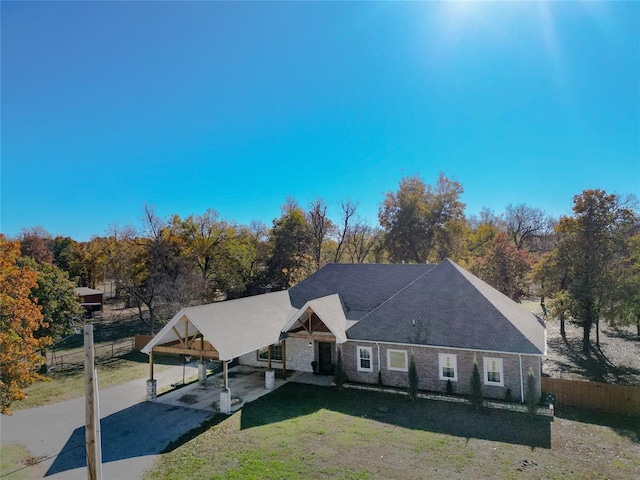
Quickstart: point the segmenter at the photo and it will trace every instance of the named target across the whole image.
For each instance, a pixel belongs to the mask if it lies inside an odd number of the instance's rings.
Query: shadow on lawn
[[[561,406],[555,410],[556,417],[577,422],[598,425],[610,428],[615,431],[618,435],[628,438],[636,443],[640,443],[640,417],[636,417],[610,414],[579,409],[573,407]]]
[[[633,385],[636,383],[636,379],[640,377],[640,371],[636,368],[613,364],[602,350],[594,347],[586,354],[582,352],[582,340],[579,338],[560,337],[547,340],[548,348],[560,353],[567,361],[557,361],[556,364],[560,367],[561,371],[571,374],[575,374],[591,381],[605,383],[615,383]]]
[[[533,448],[551,448],[551,418],[538,416],[533,418],[521,413],[485,409],[480,412],[472,411],[469,406],[438,401],[421,400],[411,401],[408,397],[383,393],[331,388],[289,383],[274,392],[244,406],[242,414],[241,428],[246,429],[308,415],[323,409],[339,412],[349,416],[361,417],[405,428],[441,433],[469,439],[473,438],[529,446]]]
[[[182,444],[205,430],[200,430],[204,424],[208,428],[226,417],[221,415],[212,417],[210,412],[149,402],[142,402],[101,419],[102,453],[103,464],[125,459],[156,454],[176,448],[178,444],[174,439],[179,438]],[[46,473],[47,476],[86,466],[85,445],[85,426],[76,428]]]

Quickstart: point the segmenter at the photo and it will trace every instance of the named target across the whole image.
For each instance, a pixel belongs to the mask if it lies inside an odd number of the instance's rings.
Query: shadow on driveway
[[[190,431],[198,427],[214,415],[210,412],[149,402],[142,402],[101,419],[102,453],[103,464],[130,458],[159,454],[173,441]],[[86,466],[85,445],[85,427],[78,427],[72,434],[45,475],[46,476]]]

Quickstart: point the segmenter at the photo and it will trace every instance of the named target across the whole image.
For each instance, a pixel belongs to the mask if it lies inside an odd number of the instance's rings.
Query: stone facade
[[[313,339],[295,338],[286,338],[286,369],[305,372],[313,372],[312,362],[318,359],[318,341],[325,341],[322,335],[314,335]],[[243,365],[258,367],[267,367],[269,362],[262,360],[258,360],[257,350],[239,357],[239,363]],[[277,369],[281,369],[284,365],[279,361],[272,360],[272,368]],[[335,347],[332,353],[332,360],[335,364],[336,354]],[[311,341],[311,347],[308,345]]]
[[[526,396],[528,371],[532,368],[536,384],[536,400],[540,395],[541,358],[537,356],[462,350],[408,345],[394,345],[382,343],[354,341],[349,341],[341,346],[345,373],[350,381],[372,384],[377,384],[379,380],[378,370],[383,386],[408,387],[408,371],[398,371],[389,369],[388,360],[388,350],[406,351],[408,368],[411,357],[414,359],[419,380],[418,387],[422,391],[445,392],[447,380],[440,378],[439,353],[455,355],[457,380],[452,380],[453,394],[468,394],[474,359],[476,357],[483,384],[484,397],[504,399],[508,388],[514,401],[522,401],[521,391]],[[487,384],[484,369],[484,358],[502,359],[502,386],[498,386]],[[371,348],[371,372],[358,371],[358,346]],[[520,356],[522,363],[522,377],[520,367]]]

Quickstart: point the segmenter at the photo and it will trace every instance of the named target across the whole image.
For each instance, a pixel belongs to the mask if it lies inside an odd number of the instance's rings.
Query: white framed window
[[[387,349],[387,369],[393,371],[401,371],[405,372],[408,371],[408,359],[406,350],[397,350]]]
[[[357,370],[365,372],[372,372],[373,370],[372,347],[357,346]]]
[[[282,342],[275,343],[271,347],[271,360],[275,362],[282,362]],[[269,358],[268,347],[265,347],[258,350],[258,360],[267,362]]]
[[[439,353],[439,376],[440,380],[447,380],[456,381],[458,380],[457,361],[457,357],[455,354],[451,354]]]
[[[500,386],[504,386],[503,359],[499,358],[489,357],[483,357],[484,369],[484,384],[489,385]]]

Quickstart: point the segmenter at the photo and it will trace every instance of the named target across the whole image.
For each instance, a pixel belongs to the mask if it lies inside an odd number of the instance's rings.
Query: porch
[[[288,382],[303,383],[325,386],[331,386],[333,382],[333,376],[316,375],[306,372],[292,371],[287,373],[286,380],[282,378],[282,372],[276,372],[273,388],[267,389],[265,385],[265,374],[269,369],[265,368],[242,365],[238,365],[228,369],[227,374],[228,386],[231,392],[231,413],[239,410],[246,404],[280,387]],[[221,394],[225,389],[224,371],[209,377],[204,381],[200,380],[172,390],[159,396],[152,402],[213,412],[222,412],[220,405]]]

